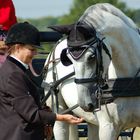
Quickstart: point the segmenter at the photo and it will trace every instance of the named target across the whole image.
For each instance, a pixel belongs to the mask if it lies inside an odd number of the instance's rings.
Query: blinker
[[[69,48],[69,52],[71,56],[72,56],[74,60],[78,60],[84,53],[87,49],[88,47],[87,46],[89,45],[85,45],[83,45],[87,47],[85,47],[71,48]]]
[[[87,49],[88,48],[92,46],[93,43],[94,45],[97,41],[98,40],[96,36],[96,32],[94,28],[89,26],[87,23],[81,22],[77,22],[79,23],[74,24],[70,31],[69,32],[67,39],[67,42],[68,48],[64,49],[61,53],[61,54],[60,58],[63,65],[68,66],[72,64],[71,60],[68,58],[67,53],[69,53],[72,57],[74,60],[78,60],[85,52]]]
[[[69,47],[62,50],[60,57],[60,59],[63,65],[68,66],[72,64],[71,60],[68,58],[67,53],[71,53],[70,54],[73,58],[74,60],[78,60],[84,53],[87,49],[88,47],[89,49],[89,45],[84,45],[81,47]]]

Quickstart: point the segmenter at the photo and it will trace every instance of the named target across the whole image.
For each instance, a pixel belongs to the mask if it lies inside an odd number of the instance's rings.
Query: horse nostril
[[[89,103],[88,105],[88,109],[89,111],[93,111],[94,109],[94,107],[92,103]]]

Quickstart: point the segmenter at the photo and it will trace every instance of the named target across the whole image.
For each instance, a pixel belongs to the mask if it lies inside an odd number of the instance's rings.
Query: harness
[[[93,51],[96,61],[96,71],[94,77],[88,78],[75,78],[75,83],[78,84],[92,83],[96,84],[94,88],[95,89],[96,89],[94,93],[91,94],[91,98],[94,103],[94,111],[97,111],[101,109],[101,105],[109,103],[114,101],[116,98],[121,97],[133,97],[140,96],[140,77],[137,77],[140,71],[140,68],[137,72],[136,75],[132,78],[124,78],[108,79],[108,75],[107,73],[104,79],[102,75],[104,70],[103,66],[102,55],[102,50],[104,50],[108,56],[111,61],[111,54],[110,54],[108,49],[104,43],[102,38],[102,40],[101,40],[98,38],[96,38],[94,42],[91,44],[78,47],[68,47],[67,49],[69,54],[76,60],[80,58],[88,48],[91,48]],[[76,56],[76,50],[78,53],[78,48],[79,50],[79,56]],[[95,43],[97,43],[97,46],[95,46]],[[83,49],[83,51],[80,50]]]
[[[55,58],[55,51],[57,44],[56,44],[54,48],[51,52],[49,56],[48,57],[48,61],[45,65],[42,74],[43,72],[42,76],[45,78],[47,76],[48,72],[49,65],[52,64],[52,72],[53,82],[50,83],[42,82],[42,85],[40,86],[44,87],[47,92],[47,93],[41,101],[41,104],[44,105],[49,97],[51,96],[52,98],[52,102],[54,102],[55,99],[56,105],[54,108],[54,104],[52,107],[53,110],[55,108],[57,112],[59,112],[59,104],[58,97],[59,89],[59,85],[63,83],[66,80],[75,75],[75,72],[72,72],[59,79],[57,79],[57,74],[55,69],[56,65],[56,63],[60,62],[60,58]],[[63,114],[70,113],[71,111],[79,106],[80,105],[76,104],[75,105],[69,108],[62,112],[60,113]],[[55,97],[55,98],[54,100],[53,94]]]

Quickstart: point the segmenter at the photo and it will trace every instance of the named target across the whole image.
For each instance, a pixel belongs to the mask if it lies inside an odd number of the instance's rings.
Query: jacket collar
[[[7,59],[18,66],[20,68],[21,68],[25,73],[27,69],[25,68],[26,67],[14,58],[10,56],[7,56]]]

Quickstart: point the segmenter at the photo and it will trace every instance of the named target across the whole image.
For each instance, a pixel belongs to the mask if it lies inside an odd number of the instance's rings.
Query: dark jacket
[[[56,115],[57,114],[48,112],[40,107],[39,95],[36,87],[34,84],[29,78],[25,72],[26,72],[26,70],[24,66],[13,58],[11,57],[7,57],[7,59],[3,65],[0,70],[0,133],[0,140],[43,140],[43,126],[46,124],[52,124],[52,126],[56,119]]]

